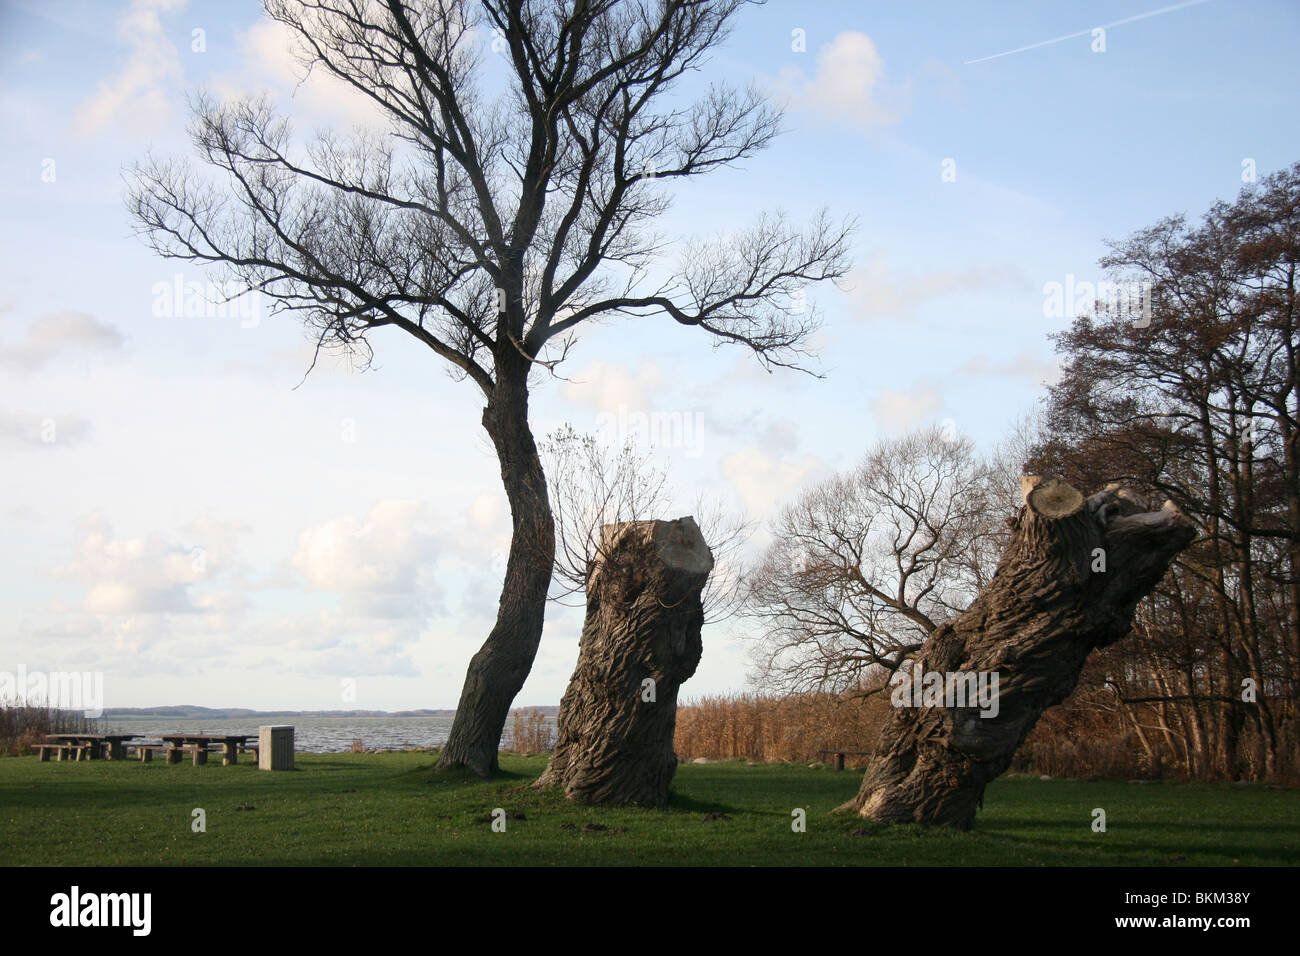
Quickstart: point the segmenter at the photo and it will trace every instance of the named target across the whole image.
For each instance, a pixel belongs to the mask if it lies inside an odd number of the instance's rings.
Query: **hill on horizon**
[[[428,709],[406,710],[392,712],[375,710],[284,710],[266,711],[243,708],[212,708],[195,705],[168,705],[136,708],[126,707],[105,708],[102,714],[106,717],[168,717],[180,719],[229,719],[285,717],[449,717],[455,714],[455,709]],[[559,705],[512,707],[512,712],[537,710],[548,716],[557,716]]]

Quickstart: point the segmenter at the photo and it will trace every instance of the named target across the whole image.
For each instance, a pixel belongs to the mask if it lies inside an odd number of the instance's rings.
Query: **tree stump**
[[[665,805],[677,762],[673,747],[678,688],[694,673],[702,654],[702,590],[713,567],[713,556],[693,518],[686,517],[671,521],[636,521],[604,526],[598,556],[591,563],[586,583],[587,606],[576,668],[562,700],[557,723],[557,742],[546,770],[534,787],[562,787],[568,799],[583,803]]]
[[[987,784],[1007,769],[1014,754],[1045,709],[1061,702],[1075,687],[1088,653],[1127,636],[1137,603],[1157,585],[1175,556],[1197,536],[1194,526],[1171,501],[1154,513],[1138,495],[1114,485],[1087,498],[1063,482],[1031,476],[1020,479],[1024,502],[993,580],[962,615],[935,630],[912,661],[913,674],[902,669],[891,682],[893,707],[882,728],[858,795],[840,808],[880,822],[918,822],[970,829]],[[957,697],[937,702],[913,693],[919,687],[938,687],[929,675],[959,675],[951,683],[960,690],[964,674],[986,675],[997,699],[987,706]]]

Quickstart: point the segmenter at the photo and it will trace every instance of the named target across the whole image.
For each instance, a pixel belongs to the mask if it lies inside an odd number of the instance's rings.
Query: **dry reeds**
[[[674,745],[679,758],[744,759],[759,762],[829,762],[826,750],[872,751],[890,705],[887,692],[867,698],[820,693],[783,696],[751,693],[706,697],[679,706]],[[1106,708],[1103,694],[1082,690],[1063,705],[1048,710],[1016,753],[1010,771],[1062,777],[1100,777],[1122,779],[1167,777],[1190,779],[1185,760],[1158,735],[1147,731],[1145,743],[1122,714]],[[867,755],[846,758],[849,766],[865,766]]]
[[[34,745],[44,742],[46,734],[88,732],[96,730],[96,721],[76,711],[61,710],[44,706],[0,700],[0,754],[15,755],[25,755],[34,752]]]
[[[782,696],[748,692],[703,698],[682,704],[678,709],[674,747],[682,761],[700,757],[715,759],[743,758],[759,762],[805,762],[826,760],[823,750],[871,751],[889,705],[887,697],[865,698],[824,693],[812,693]],[[866,760],[861,757],[848,759],[851,765]]]
[[[511,740],[508,750],[515,753],[530,754],[549,752],[553,748],[555,741],[555,728],[550,719],[539,710],[535,709],[529,711],[515,710],[512,715]]]

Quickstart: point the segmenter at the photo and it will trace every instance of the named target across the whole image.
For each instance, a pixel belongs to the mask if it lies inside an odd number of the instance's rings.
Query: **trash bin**
[[[294,770],[294,727],[290,725],[259,726],[259,750],[258,754],[259,770]]]

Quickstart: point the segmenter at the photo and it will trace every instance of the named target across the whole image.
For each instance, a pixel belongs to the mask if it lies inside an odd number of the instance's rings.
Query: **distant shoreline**
[[[390,712],[373,710],[338,710],[318,711],[290,710],[264,711],[240,708],[209,708],[193,705],[172,705],[159,707],[129,708],[105,708],[102,713],[103,718],[128,719],[132,718],[147,719],[165,718],[180,719],[229,719],[306,717],[321,718],[383,718],[438,717],[445,718],[454,716],[455,709],[425,709]],[[544,706],[524,706],[512,708],[512,712],[536,710],[547,716],[557,716],[559,708],[557,704]]]

